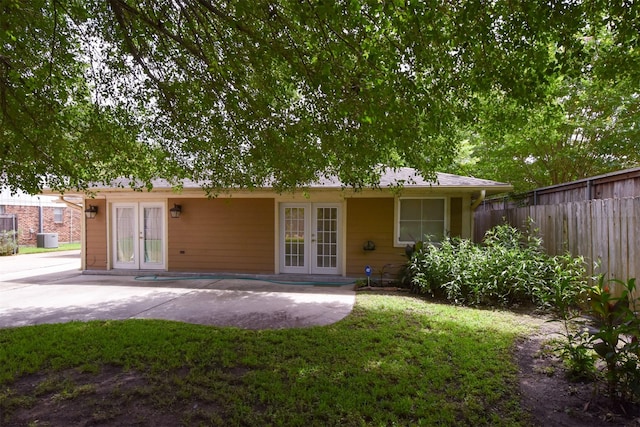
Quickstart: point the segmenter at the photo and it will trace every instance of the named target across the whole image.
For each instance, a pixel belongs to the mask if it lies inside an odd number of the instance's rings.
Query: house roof
[[[489,194],[497,194],[511,191],[513,188],[511,184],[472,177],[437,172],[435,181],[425,179],[413,168],[404,167],[396,169],[388,168],[380,175],[379,188],[401,187],[406,188],[437,188],[466,189],[472,191],[484,190]],[[130,191],[134,181],[126,178],[114,180],[110,186],[94,186],[89,189],[95,191]],[[349,188],[336,177],[321,179],[305,188],[311,189],[341,189]],[[183,190],[194,190],[201,189],[206,183],[186,179],[181,181]],[[172,189],[171,183],[164,179],[157,179],[152,181],[153,189],[159,191]],[[269,186],[262,189],[269,190]]]
[[[396,171],[389,169],[381,176],[381,186],[388,186],[401,180],[405,181],[405,185],[409,186],[422,187],[438,186],[443,187],[461,187],[491,189],[496,189],[502,192],[512,190],[511,184],[478,178],[444,173],[436,173],[437,177],[436,182],[424,180],[415,169],[409,168],[401,168]]]
[[[7,189],[0,189],[0,205],[15,206],[31,206],[54,207],[65,207],[64,203],[59,202],[58,198],[51,196],[33,196],[19,191],[15,194],[13,194]]]
[[[442,187],[461,188],[495,190],[492,192],[504,192],[512,190],[511,184],[472,177],[437,172],[435,180],[428,180],[422,177],[418,171],[412,168],[406,167],[396,169],[388,168],[381,174],[379,186],[382,188],[401,186],[415,188],[427,188]],[[310,185],[310,188],[341,188],[345,186],[337,178],[321,179],[316,183]]]

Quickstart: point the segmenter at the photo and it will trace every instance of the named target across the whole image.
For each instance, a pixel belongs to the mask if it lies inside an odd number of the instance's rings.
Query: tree
[[[507,98],[498,94],[485,100],[478,121],[467,133],[467,151],[462,153],[452,170],[513,183],[515,191],[526,191],[640,165],[640,89],[636,81],[622,74],[613,82],[595,74],[596,67],[603,67],[595,53],[590,62],[591,68],[583,72],[577,77],[564,77],[549,87],[546,102],[528,106],[519,105]],[[613,44],[606,31],[597,39],[589,39],[584,42],[589,46],[598,43],[600,50],[605,50]]]
[[[97,102],[91,77],[90,61],[86,58],[80,38],[84,12],[70,3],[37,1],[31,2],[2,1],[0,8],[0,84],[0,156],[2,167],[0,174],[0,187],[7,186],[14,190],[21,189],[35,194],[46,184],[56,188],[84,188],[94,179],[105,181],[123,175],[136,175],[144,180],[154,173],[150,146],[138,141],[135,119],[119,106]]]
[[[625,55],[637,40],[637,17],[630,6],[617,8],[605,2],[463,2],[262,0],[211,1],[203,0],[32,0],[0,0],[0,125],[1,185],[36,193],[45,185],[58,189],[85,188],[91,183],[108,182],[118,176],[135,178],[139,185],[150,185],[153,177],[202,180],[211,192],[230,187],[252,187],[270,184],[281,190],[304,186],[320,177],[334,174],[353,187],[377,183],[380,166],[412,165],[429,177],[454,159],[460,127],[476,119],[482,99],[495,92],[514,105],[532,105],[543,100],[549,86],[562,75],[576,73],[574,66],[586,63],[581,35],[590,30],[590,22],[607,22],[617,43],[602,63],[603,76],[623,60],[623,71],[632,76],[639,59]]]

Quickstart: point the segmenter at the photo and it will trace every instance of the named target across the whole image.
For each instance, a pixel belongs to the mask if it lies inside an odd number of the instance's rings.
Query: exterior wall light
[[[89,205],[84,211],[86,218],[91,219],[95,218],[97,214],[98,210],[98,207],[94,205]]]
[[[175,204],[174,203],[174,207],[169,210],[172,219],[173,218],[179,218],[181,214],[182,208],[181,210],[181,205]]]

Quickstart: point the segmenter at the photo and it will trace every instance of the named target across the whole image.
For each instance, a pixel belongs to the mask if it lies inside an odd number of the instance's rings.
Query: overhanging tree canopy
[[[561,82],[556,89],[549,94],[550,102],[535,108],[525,109],[507,100],[497,98],[487,101],[486,114],[481,114],[469,139],[474,148],[471,157],[475,164],[466,168],[486,178],[510,181],[516,191],[529,191],[534,189],[576,180],[640,165],[640,96],[637,85],[623,78],[617,83],[605,86],[598,82],[586,80]]]
[[[378,165],[417,167],[427,176],[449,163],[455,154],[457,129],[475,118],[478,100],[495,92],[524,106],[544,99],[547,87],[563,74],[580,74],[588,62],[583,38],[604,26],[618,42],[601,57],[602,76],[621,64],[627,75],[637,72],[637,16],[631,7],[611,7],[605,2],[522,2],[304,1],[217,1],[37,0],[28,2],[2,0],[0,13],[0,152],[2,163],[0,185],[36,192],[45,184],[57,189],[84,188],[91,182],[107,182],[120,175],[139,179],[144,185],[156,176],[176,180],[183,177],[210,182],[210,189],[272,185],[279,189],[293,188],[330,174],[355,187],[376,182]]]
[[[612,39],[610,30],[605,27],[597,36],[585,40],[586,52],[591,58],[578,74],[558,76],[556,82],[548,85],[544,102],[525,106],[499,94],[484,98],[476,121],[468,127],[466,138],[466,156],[459,156],[451,172],[478,174],[486,178],[510,181],[516,191],[526,191],[589,177],[640,165],[640,84],[637,76],[630,75],[623,65],[638,58],[637,51],[630,49],[627,56],[616,58],[619,41]],[[610,78],[605,77],[614,63],[620,70]]]

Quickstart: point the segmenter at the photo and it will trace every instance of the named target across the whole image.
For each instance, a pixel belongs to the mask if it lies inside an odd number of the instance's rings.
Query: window
[[[64,208],[59,207],[55,207],[57,208],[54,208],[54,223],[63,223],[64,217]]]
[[[4,214],[6,213],[6,209],[5,205],[0,205],[0,214]]]
[[[432,241],[440,241],[444,237],[446,228],[446,198],[399,198],[397,204],[396,242],[400,245],[411,244],[417,241],[424,240],[428,237]]]

